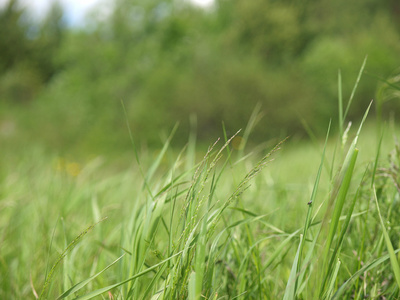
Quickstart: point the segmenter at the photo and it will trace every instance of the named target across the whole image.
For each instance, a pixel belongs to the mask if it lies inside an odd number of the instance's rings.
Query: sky
[[[66,21],[68,25],[73,26],[77,26],[84,25],[83,22],[86,14],[91,10],[101,5],[103,13],[104,11],[105,13],[108,9],[111,10],[113,0],[58,0],[64,8],[66,16]],[[33,16],[40,19],[45,16],[51,4],[55,0],[19,0],[18,2],[32,12]],[[212,4],[214,0],[186,0],[200,6],[206,7]],[[0,0],[0,7],[3,7],[10,0]]]

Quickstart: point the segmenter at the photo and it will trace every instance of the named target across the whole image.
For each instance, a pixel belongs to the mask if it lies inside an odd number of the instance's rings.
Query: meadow
[[[400,276],[399,195],[400,147],[396,139],[400,134],[395,115],[400,109],[400,22],[398,1],[337,0],[333,1],[214,0],[211,7],[202,9],[189,1],[165,0],[117,0],[97,5],[79,26],[70,26],[64,1],[56,1],[38,20],[20,0],[8,0],[0,4],[0,299],[362,299],[399,299]]]
[[[383,123],[378,127],[375,121],[345,126],[339,124],[339,134],[330,134],[331,123],[327,123],[327,137],[306,141],[297,141],[290,138],[249,147],[246,143],[251,137],[251,129],[255,124],[255,116],[244,129],[232,136],[223,136],[203,152],[199,151],[193,131],[187,145],[181,151],[171,148],[173,133],[159,151],[140,151],[132,140],[132,151],[116,163],[100,157],[80,162],[50,154],[39,147],[26,149],[2,159],[1,209],[0,299],[195,299],[398,299],[400,282],[399,257],[399,180],[400,147],[395,138],[399,131],[393,122]]]

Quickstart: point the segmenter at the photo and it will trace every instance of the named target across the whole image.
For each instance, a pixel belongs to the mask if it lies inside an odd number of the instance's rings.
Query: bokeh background
[[[348,117],[355,121],[361,117],[370,101],[374,99],[373,111],[384,118],[395,117],[400,108],[398,94],[389,85],[400,81],[400,2],[396,0],[279,1],[269,0],[214,0],[205,5],[183,0],[127,0],[99,1],[83,14],[79,9],[74,15],[68,2],[49,1],[45,9],[35,9],[34,0],[29,6],[19,0],[4,0],[0,7],[0,142],[3,149],[29,149],[38,146],[61,154],[70,153],[77,155],[102,155],[123,153],[131,148],[127,121],[137,144],[147,148],[158,147],[164,143],[174,126],[179,123],[173,142],[178,148],[186,144],[191,130],[195,130],[200,144],[208,145],[223,134],[223,122],[228,134],[245,127],[255,109],[262,115],[251,136],[251,143],[259,143],[289,135],[300,139],[308,136],[310,130],[317,135],[325,133],[330,118],[336,119],[338,102],[338,70],[341,70],[344,101],[348,100],[364,58],[368,55],[368,60]]]

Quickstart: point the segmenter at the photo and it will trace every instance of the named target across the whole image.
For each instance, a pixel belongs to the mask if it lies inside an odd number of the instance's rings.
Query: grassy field
[[[399,149],[395,142],[397,128],[387,125],[383,134],[377,132],[375,124],[366,124],[358,136],[358,124],[338,137],[312,142],[300,142],[289,139],[276,145],[270,143],[249,149],[242,147],[248,132],[240,133],[230,141],[223,137],[205,153],[198,152],[193,138],[181,152],[171,150],[168,140],[159,152],[134,152],[116,164],[100,158],[94,158],[83,163],[49,154],[38,147],[3,156],[0,193],[0,299],[283,299],[399,299],[400,274],[398,261],[399,235]]]
[[[138,150],[132,137],[132,152],[115,159],[96,157],[84,161],[68,156],[60,157],[39,146],[21,148],[5,147],[1,159],[0,213],[0,299],[319,299],[399,299],[400,275],[399,190],[400,147],[396,139],[399,131],[394,122],[366,122],[370,104],[361,123],[346,127],[345,121],[352,95],[345,111],[339,96],[338,134],[331,134],[331,123],[327,124],[327,138],[312,138],[308,141],[297,141],[293,138],[267,142],[259,146],[247,145],[258,117],[255,112],[244,130],[231,136],[225,134],[205,151],[200,150],[193,131],[186,147],[179,152],[171,147],[172,134],[158,151]]]

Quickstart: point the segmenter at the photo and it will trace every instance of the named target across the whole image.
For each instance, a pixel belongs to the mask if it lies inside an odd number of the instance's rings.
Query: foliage
[[[61,8],[56,6],[42,22],[36,23],[12,0],[0,12],[0,140],[4,154],[0,159],[0,299],[24,299],[30,296],[45,299],[89,299],[100,296],[118,299],[208,299],[231,298],[262,299],[270,297],[288,299],[399,298],[399,146],[384,134],[387,111],[394,115],[398,108],[399,24],[396,15],[397,2],[367,0],[325,2],[217,0],[211,10],[202,10],[182,1],[155,1],[118,0],[111,14],[106,19],[93,17],[88,29],[64,27]],[[323,148],[317,140],[304,146],[294,138],[283,144],[268,140],[307,133],[313,137],[325,131],[338,106],[335,98],[339,98],[338,129],[330,125]],[[366,103],[376,93],[377,127],[363,131]],[[356,133],[344,122],[349,119],[357,120],[364,116]],[[226,138],[203,151],[203,144],[220,136]],[[173,135],[175,145],[187,144],[180,153],[171,148]],[[369,59],[359,72],[356,68],[367,54]],[[349,111],[346,105],[351,102],[355,108]],[[394,149],[387,160],[388,146]],[[332,138],[338,131],[336,144]]]
[[[221,120],[231,134],[244,126],[256,104],[261,102],[262,126],[256,127],[252,135],[255,143],[279,136],[293,135],[304,136],[306,130],[302,124],[306,123],[321,135],[336,106],[337,93],[336,78],[339,67],[344,80],[343,93],[349,94],[357,72],[357,67],[368,54],[368,63],[357,93],[354,98],[355,107],[349,116],[357,120],[379,84],[377,77],[384,79],[395,76],[399,64],[399,27],[396,18],[396,1],[361,1],[328,3],[315,1],[300,2],[294,1],[216,1],[213,7],[205,10],[181,1],[148,1],[118,0],[108,17],[97,17],[93,12],[88,29],[65,27],[61,8],[56,6],[40,24],[29,19],[14,0],[2,9],[0,29],[8,32],[1,36],[0,105],[11,113],[1,120],[15,122],[18,135],[33,142],[32,136],[51,147],[62,151],[66,146],[86,152],[107,152],[111,143],[122,149],[127,147],[125,124],[122,115],[121,101],[125,102],[134,136],[139,142],[154,147],[164,140],[169,130],[178,122],[177,145],[184,145],[190,130],[189,115],[197,116],[198,137],[202,142],[220,136]],[[383,115],[400,107],[396,99],[381,109]]]
[[[13,103],[25,103],[35,100],[43,87],[60,68],[54,61],[61,43],[65,29],[62,20],[62,10],[57,2],[53,4],[47,17],[39,24],[32,23],[24,9],[20,8],[17,0],[10,0],[0,12],[0,86],[1,102],[5,101]]]
[[[259,153],[243,152],[250,133],[257,121],[259,107],[254,111],[241,137],[237,131],[229,140],[224,126],[225,142],[218,148],[218,139],[197,162],[196,141],[192,130],[188,146],[179,153],[169,150],[172,137],[176,132],[176,126],[158,153],[140,152],[130,131],[136,161],[133,169],[124,164],[121,170],[103,172],[106,168],[99,158],[86,165],[63,158],[54,162],[52,167],[45,161],[46,155],[31,150],[24,152],[30,155],[25,161],[15,157],[17,164],[9,158],[5,163],[7,170],[2,177],[1,193],[4,197],[0,203],[4,208],[4,217],[0,222],[2,231],[1,276],[8,279],[1,283],[0,296],[4,298],[26,298],[31,291],[37,299],[92,299],[107,293],[109,298],[128,299],[193,299],[225,297],[229,298],[266,299],[270,297],[288,299],[396,298],[399,294],[400,274],[398,258],[400,237],[397,230],[398,212],[400,146],[396,144],[387,161],[380,158],[387,150],[387,138],[378,130],[378,144],[370,131],[365,135],[369,140],[362,145],[362,130],[372,103],[368,107],[356,132],[351,132],[351,125],[343,130],[353,96],[347,103],[339,96],[339,137],[332,145],[330,121],[314,184],[312,180],[315,156],[308,148],[294,147],[277,159],[282,162],[274,167],[271,161],[286,141],[282,141],[274,147],[262,145]],[[365,67],[365,60],[353,90],[353,95]],[[359,164],[361,152],[366,152],[366,163]],[[70,227],[80,227],[79,234],[70,234]],[[82,231],[81,223],[91,223],[86,229]],[[394,83],[386,82],[394,89],[399,89]],[[43,252],[43,244],[49,245],[49,249]],[[339,79],[339,95],[343,85]]]

